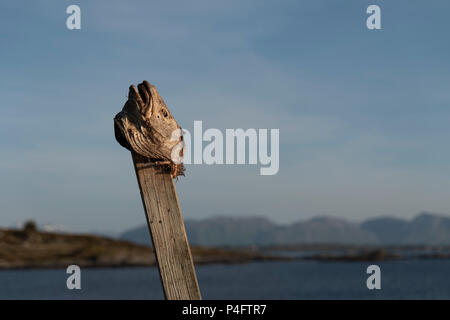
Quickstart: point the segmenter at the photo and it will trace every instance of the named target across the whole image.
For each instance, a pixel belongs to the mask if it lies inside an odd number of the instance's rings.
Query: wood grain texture
[[[137,86],[131,85],[129,89],[128,99],[120,112],[114,117],[114,125],[115,137],[119,144],[125,148],[153,161],[164,162],[169,166],[173,177],[183,174],[184,168],[182,164],[182,160],[184,153],[184,142],[181,128],[173,117],[156,88],[147,81],[144,81]]]
[[[174,182],[169,172],[165,172],[144,158],[132,152],[132,156],[143,203],[154,247],[164,291],[166,299],[173,300],[200,300],[201,296],[194,267],[193,261],[175,188]]]

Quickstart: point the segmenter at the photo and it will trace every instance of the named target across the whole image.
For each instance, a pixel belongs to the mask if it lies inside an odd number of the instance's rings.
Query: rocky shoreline
[[[75,264],[85,268],[133,267],[156,266],[156,260],[153,248],[124,240],[119,240],[100,236],[83,234],[70,234],[38,231],[32,226],[22,230],[10,229],[0,229],[0,269],[62,268]],[[229,264],[262,261],[290,261],[297,260],[331,262],[362,262],[413,259],[450,259],[450,248],[446,247],[413,246],[407,247],[392,247],[329,245],[302,245],[290,246],[223,248],[191,246],[191,251],[196,265],[209,264]]]
[[[150,266],[156,265],[156,261],[153,248],[124,241],[94,235],[68,234],[38,231],[32,228],[21,230],[0,229],[0,269],[56,268],[65,268],[69,265],[74,264],[84,267],[98,268],[103,267],[127,267]],[[262,254],[251,250],[210,248],[191,246],[195,264],[232,263],[243,263],[253,261],[286,260],[291,259],[267,254]]]

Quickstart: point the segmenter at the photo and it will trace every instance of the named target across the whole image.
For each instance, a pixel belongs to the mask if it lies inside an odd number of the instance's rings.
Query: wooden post
[[[187,238],[180,208],[173,180],[170,173],[159,170],[153,165],[135,153],[132,153],[137,177],[142,199],[147,218],[148,225],[151,235],[166,299],[184,300],[197,299],[201,299],[199,288],[194,267],[193,260]]]
[[[130,86],[129,97],[122,111],[117,114],[114,120],[115,133],[117,141],[131,152],[142,199],[153,244],[166,300],[200,300],[201,296],[194,267],[192,256],[188,242],[173,178],[183,173],[184,168],[181,164],[172,160],[172,153],[179,150],[176,146],[183,141],[181,136],[174,140],[173,132],[180,129],[155,87],[145,81],[138,85],[139,92],[134,86]],[[179,154],[182,158],[182,148]]]

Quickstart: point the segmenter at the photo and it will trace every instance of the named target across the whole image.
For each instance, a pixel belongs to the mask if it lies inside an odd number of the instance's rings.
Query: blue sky
[[[330,215],[357,221],[377,215],[392,215],[409,218],[423,210],[450,213],[450,153],[447,146],[450,138],[450,25],[448,1],[206,1],[44,1],[36,2],[16,1],[0,5],[0,92],[2,99],[0,125],[0,201],[2,209],[0,225],[7,226],[32,218],[42,224],[58,224],[77,231],[119,231],[145,222],[130,155],[114,141],[112,119],[126,100],[128,86],[146,79],[155,84],[178,122],[190,131],[194,120],[203,120],[204,128],[280,128],[280,172],[274,176],[259,176],[259,166],[187,166],[187,177],[180,179],[176,184],[185,218],[199,218],[222,214],[266,216],[278,222],[288,222],[318,215]],[[365,27],[366,7],[371,4],[381,5],[382,30],[370,31]],[[81,8],[82,30],[69,31],[66,27],[66,6],[77,3]]]

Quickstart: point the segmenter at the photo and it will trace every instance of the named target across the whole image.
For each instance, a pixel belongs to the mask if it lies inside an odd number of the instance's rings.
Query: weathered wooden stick
[[[155,251],[165,295],[166,299],[182,300],[201,299],[200,291],[197,280],[192,257],[186,234],[181,212],[173,180],[171,176],[170,172],[163,172],[154,165],[133,152],[133,160],[150,231]]]
[[[145,81],[136,87],[130,85],[128,100],[122,110],[114,119],[114,125],[116,140],[124,147],[131,151],[143,203],[159,269],[161,279],[166,299],[188,300],[201,298],[191,253],[174,184],[173,178],[184,173],[184,168],[180,160],[183,156],[181,129],[171,114],[155,87]]]

